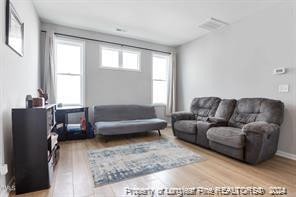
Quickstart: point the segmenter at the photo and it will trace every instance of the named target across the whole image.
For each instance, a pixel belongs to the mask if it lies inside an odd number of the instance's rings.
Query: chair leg
[[[159,136],[161,136],[161,133],[159,129],[158,132]]]

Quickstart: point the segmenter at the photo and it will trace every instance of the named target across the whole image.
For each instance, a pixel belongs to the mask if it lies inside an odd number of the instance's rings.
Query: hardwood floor
[[[94,139],[87,140],[69,141],[61,143],[60,158],[58,165],[55,171],[54,179],[52,187],[50,189],[19,196],[32,197],[45,197],[49,196],[58,197],[68,197],[105,196],[109,197],[116,196],[126,196],[125,192],[125,187],[163,188],[164,187],[214,187],[231,186],[260,186],[265,188],[267,192],[266,196],[272,196],[269,193],[269,187],[274,186],[286,187],[288,191],[288,196],[296,196],[296,161],[290,160],[276,156],[272,159],[259,165],[254,166],[243,163],[206,149],[185,142],[177,139],[172,135],[171,129],[162,130],[162,136],[158,136],[157,132],[153,132],[146,134],[138,134],[134,136],[117,137],[107,142],[103,139],[98,137]],[[94,149],[98,149],[120,145],[157,140],[160,138],[167,138],[185,146],[189,149],[208,159],[205,161],[181,167],[159,172],[136,178],[129,179],[124,181],[95,188],[90,171],[88,167],[88,161],[86,151]]]

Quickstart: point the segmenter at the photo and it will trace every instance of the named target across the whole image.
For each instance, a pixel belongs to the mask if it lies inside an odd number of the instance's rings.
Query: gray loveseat
[[[167,124],[168,123],[164,120],[156,118],[155,110],[154,106],[132,105],[104,105],[100,106],[94,106],[94,125],[96,134],[107,135],[113,135],[126,134],[158,130],[159,135],[161,135],[160,130],[166,128]]]
[[[283,119],[284,105],[281,101],[263,98],[243,98],[238,100],[232,99],[221,99],[217,97],[204,97],[192,99],[191,107],[191,112],[177,112],[172,115],[172,127],[175,136],[186,141],[208,148],[237,159],[248,163],[255,164],[266,160],[270,158],[275,154],[277,150],[280,128]]]

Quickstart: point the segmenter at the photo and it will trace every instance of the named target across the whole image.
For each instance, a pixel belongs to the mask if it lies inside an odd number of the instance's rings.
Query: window
[[[102,65],[103,67],[118,68],[119,66],[119,50],[111,49],[107,48],[103,48],[102,51]]]
[[[153,103],[156,104],[167,104],[168,81],[169,65],[169,58],[168,56],[155,54],[154,56],[153,54]]]
[[[106,68],[120,69],[133,70],[140,70],[140,53],[139,51],[135,51],[122,49],[117,48],[101,47],[101,67]]]
[[[83,105],[83,85],[84,51],[84,43],[80,41],[75,40],[71,40],[64,38],[59,38],[59,37],[55,39],[56,64],[56,89],[57,103],[61,103],[64,105]]]

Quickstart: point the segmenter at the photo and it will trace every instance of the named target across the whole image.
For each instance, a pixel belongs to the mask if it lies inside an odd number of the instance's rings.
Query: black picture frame
[[[24,55],[24,24],[20,19],[19,15],[17,14],[16,10],[10,0],[7,0],[6,3],[6,44],[15,52],[20,56],[23,57]]]

